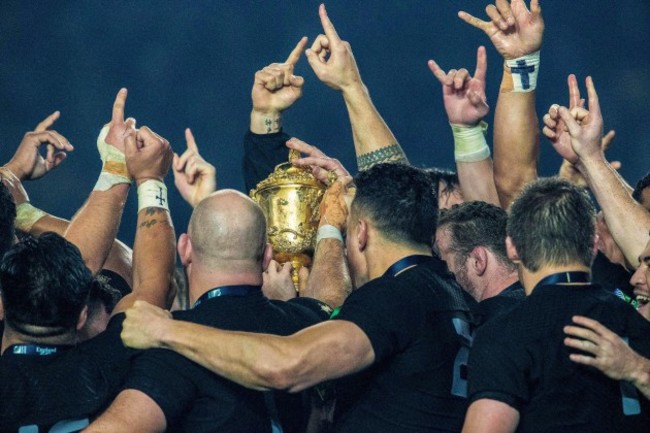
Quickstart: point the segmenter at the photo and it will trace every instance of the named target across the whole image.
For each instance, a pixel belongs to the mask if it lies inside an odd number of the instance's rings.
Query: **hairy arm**
[[[241,332],[226,331],[182,321],[172,320],[167,312],[142,302],[136,302],[133,309],[128,310],[122,333],[123,342],[128,346],[136,348],[146,348],[157,347],[172,350],[224,377],[246,387],[259,390],[280,389],[297,392],[328,379],[337,378],[361,370],[374,362],[374,352],[367,336],[358,326],[348,321],[334,320],[314,325],[288,337]]]
[[[372,102],[368,91],[361,79],[360,74],[349,43],[341,40],[328,16],[324,5],[320,5],[319,13],[321,21],[325,34],[317,37],[312,46],[306,53],[310,65],[320,80],[330,87],[341,92],[349,115],[359,170],[363,171],[379,163],[385,162],[408,163],[407,158],[398,142]]]

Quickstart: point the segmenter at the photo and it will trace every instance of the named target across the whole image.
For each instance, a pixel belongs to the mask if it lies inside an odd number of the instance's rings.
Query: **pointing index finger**
[[[190,129],[191,128],[186,128],[185,133],[185,137],[187,144],[187,148],[199,154],[198,147],[196,144],[195,139]]]
[[[124,112],[125,104],[127,96],[127,88],[122,88],[118,93],[115,100],[113,107],[112,118],[112,122],[120,123],[124,123]]]
[[[50,128],[60,116],[60,112],[59,111],[55,111],[43,120],[36,126],[35,131],[36,132],[41,132],[46,130]]]
[[[307,43],[308,38],[305,36],[303,36],[288,57],[285,63],[287,63],[295,66],[299,60],[304,49]]]
[[[329,18],[324,4],[321,4],[319,8],[319,14],[321,19],[321,23],[325,32],[325,33],[329,40],[331,44],[335,44],[341,41],[332,23]]]

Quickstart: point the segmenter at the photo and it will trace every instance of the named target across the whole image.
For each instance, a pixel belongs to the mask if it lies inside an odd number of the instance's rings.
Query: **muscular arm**
[[[102,269],[114,242],[118,229],[129,188],[129,184],[118,184],[105,191],[93,191],[88,200],[72,219],[68,228],[65,233],[65,238],[78,247],[88,267],[95,274]]]
[[[359,171],[367,170],[374,165],[380,163],[391,162],[408,164],[409,162],[404,152],[391,131],[372,102],[368,91],[364,84],[359,82],[352,86],[341,91],[349,114],[358,166]]]
[[[308,282],[307,287],[301,291],[301,296],[311,297],[319,300],[334,308],[341,306],[350,292],[352,287],[343,247],[343,243],[336,239],[323,239],[318,243],[314,257],[314,264]]]
[[[463,428],[462,433],[511,433],[515,431],[519,422],[519,412],[515,409],[505,403],[494,400],[486,399],[481,399],[472,403],[468,409]]]
[[[524,185],[537,177],[537,163],[539,152],[538,121],[535,109],[535,89],[533,85],[527,87],[522,84],[523,89],[515,88],[512,69],[504,63],[504,71],[496,108],[494,126],[494,178],[501,205],[506,209]],[[538,0],[531,0],[529,10],[524,1],[506,3],[497,1],[496,5],[489,5],[486,10],[491,21],[483,21],[465,12],[460,12],[459,17],[469,24],[482,30],[490,39],[505,61],[519,59],[537,52],[541,48],[544,25]],[[530,69],[530,65],[525,62],[525,68]],[[540,67],[535,63],[534,68]]]
[[[123,391],[118,395],[109,408],[86,429],[85,428],[84,433],[130,433],[136,431],[142,433],[161,433],[166,431],[167,425],[165,415],[157,404],[149,397],[141,391],[130,389]]]
[[[167,313],[150,305],[138,302],[128,311],[122,334],[123,342],[130,347],[139,348],[161,347],[174,351],[222,376],[249,388],[260,390],[279,389],[297,392],[328,379],[337,378],[360,370],[372,364],[375,355],[369,339],[358,326],[348,321],[334,320],[314,325],[288,337],[282,337],[273,335],[226,331],[182,321],[172,320]]]
[[[511,73],[504,71],[501,87],[497,101],[494,124],[494,180],[501,204],[506,210],[525,184],[537,178],[537,164],[539,153],[538,119],[535,109],[536,91],[524,93],[519,93],[508,90],[506,83],[512,80]]]
[[[649,240],[650,220],[650,213],[633,199],[625,183],[620,180],[618,174],[604,158],[582,158],[578,166],[602,210],[608,227],[614,239],[621,249],[629,263],[635,267],[639,265],[639,255]]]

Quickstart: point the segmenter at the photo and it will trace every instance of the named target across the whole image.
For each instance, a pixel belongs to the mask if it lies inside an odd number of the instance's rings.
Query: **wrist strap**
[[[151,207],[163,208],[164,209],[169,210],[167,195],[167,188],[165,184],[159,180],[149,179],[139,185],[137,190],[138,196],[138,213],[143,209]]]
[[[535,90],[536,88],[540,64],[540,50],[535,52],[518,58],[505,61],[505,71],[510,77],[509,83],[505,76],[502,84],[502,91],[523,92],[530,92]]]
[[[21,231],[29,233],[36,222],[43,217],[47,215],[47,213],[35,207],[28,202],[24,202],[16,207],[16,212],[15,227]]]
[[[457,124],[450,124],[454,139],[454,154],[456,162],[475,162],[484,160],[490,157],[490,150],[484,135],[489,125],[485,122],[481,121],[477,126],[469,126]]]
[[[320,226],[317,233],[316,242],[317,245],[322,239],[336,239],[343,242],[343,238],[340,230],[332,225],[327,224]]]
[[[93,190],[105,191],[118,184],[126,183],[130,184],[131,180],[126,166],[126,162],[124,153],[112,145],[107,143],[105,139],[108,133],[109,126],[105,125],[101,130],[97,139],[97,147],[103,164],[101,173]]]

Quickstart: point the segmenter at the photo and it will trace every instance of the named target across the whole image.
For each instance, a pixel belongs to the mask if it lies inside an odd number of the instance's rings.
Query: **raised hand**
[[[428,66],[434,75],[443,86],[443,99],[448,118],[450,123],[468,126],[475,126],[489,113],[489,107],[486,102],[485,87],[487,60],[485,48],[481,46],[477,51],[477,64],[474,76],[470,76],[468,70],[464,68],[458,70],[452,69],[446,74],[434,60],[428,60]]]
[[[124,344],[129,347],[139,349],[144,349],[160,347],[160,338],[164,333],[164,326],[167,322],[172,320],[171,314],[167,311],[143,301],[135,301],[132,307],[126,311],[126,317],[123,323],[121,337]]]
[[[293,74],[294,68],[298,61],[307,43],[307,37],[302,37],[298,43],[284,63],[274,63],[255,73],[255,78],[251,94],[253,103],[253,110],[262,113],[278,113],[287,109],[301,97],[304,83],[304,79]]]
[[[41,177],[62,163],[67,156],[66,152],[72,151],[74,149],[67,139],[57,132],[52,130],[48,130],[60,116],[60,112],[56,111],[39,123],[34,131],[26,133],[24,137],[10,161],[6,164],[4,168],[9,170],[21,181],[28,179],[36,179]],[[42,145],[46,145],[46,154],[44,158],[41,154],[40,151]]]
[[[346,227],[347,217],[349,212],[348,205],[345,198],[346,189],[342,181],[338,180],[333,182],[324,195],[320,205],[320,215],[321,217],[319,226],[326,225],[331,225],[343,232]]]
[[[216,170],[214,166],[209,163],[199,154],[199,150],[191,131],[188,127],[185,131],[185,136],[187,144],[187,150],[180,156],[174,153],[173,162],[173,171],[175,184],[181,195],[193,208],[204,198],[216,190]]]
[[[336,90],[344,91],[353,86],[362,84],[360,74],[350,45],[348,42],[341,40],[327,14],[324,4],[321,4],[319,8],[319,14],[322,26],[325,34],[320,34],[313,43],[311,48],[305,51],[309,64],[321,82]]]
[[[138,185],[146,180],[151,179],[162,181],[166,175],[172,163],[173,153],[168,141],[155,133],[145,126],[136,131],[131,129],[125,138],[126,150],[125,154],[127,170]]]
[[[331,183],[332,174],[337,179],[341,180],[346,187],[352,181],[352,177],[345,167],[336,159],[329,157],[316,147],[296,138],[292,138],[285,144],[291,149],[298,151],[306,156],[294,161],[294,165],[304,167],[309,167],[316,179],[327,185]]]
[[[107,134],[104,140],[106,143],[113,146],[123,153],[125,152],[125,143],[126,137],[130,134],[130,130],[135,127],[136,122],[135,119],[131,118],[125,120],[124,116],[126,99],[127,99],[127,89],[121,88],[117,95],[113,107],[111,121],[107,124],[108,128]]]
[[[602,137],[603,133],[603,121],[597,94],[591,77],[587,77],[586,81],[588,93],[589,111],[579,106],[571,109],[564,107],[552,106],[548,114],[548,119],[545,115],[545,126],[543,132],[549,139],[558,153],[572,164],[576,164],[582,158],[593,156],[603,157]],[[573,86],[577,89],[577,83],[574,76],[570,76],[569,83],[571,98],[573,102],[579,99],[579,92],[576,97],[576,90],[570,90]],[[553,121],[559,115],[561,122]]]
[[[499,53],[507,60],[518,58],[539,50],[542,43],[544,27],[539,0],[530,0],[530,11],[523,0],[512,0],[509,4],[508,0],[496,0],[495,5],[491,4],[486,7],[486,13],[492,21],[484,21],[461,10],[457,15],[465,22],[481,30],[488,36]]]

